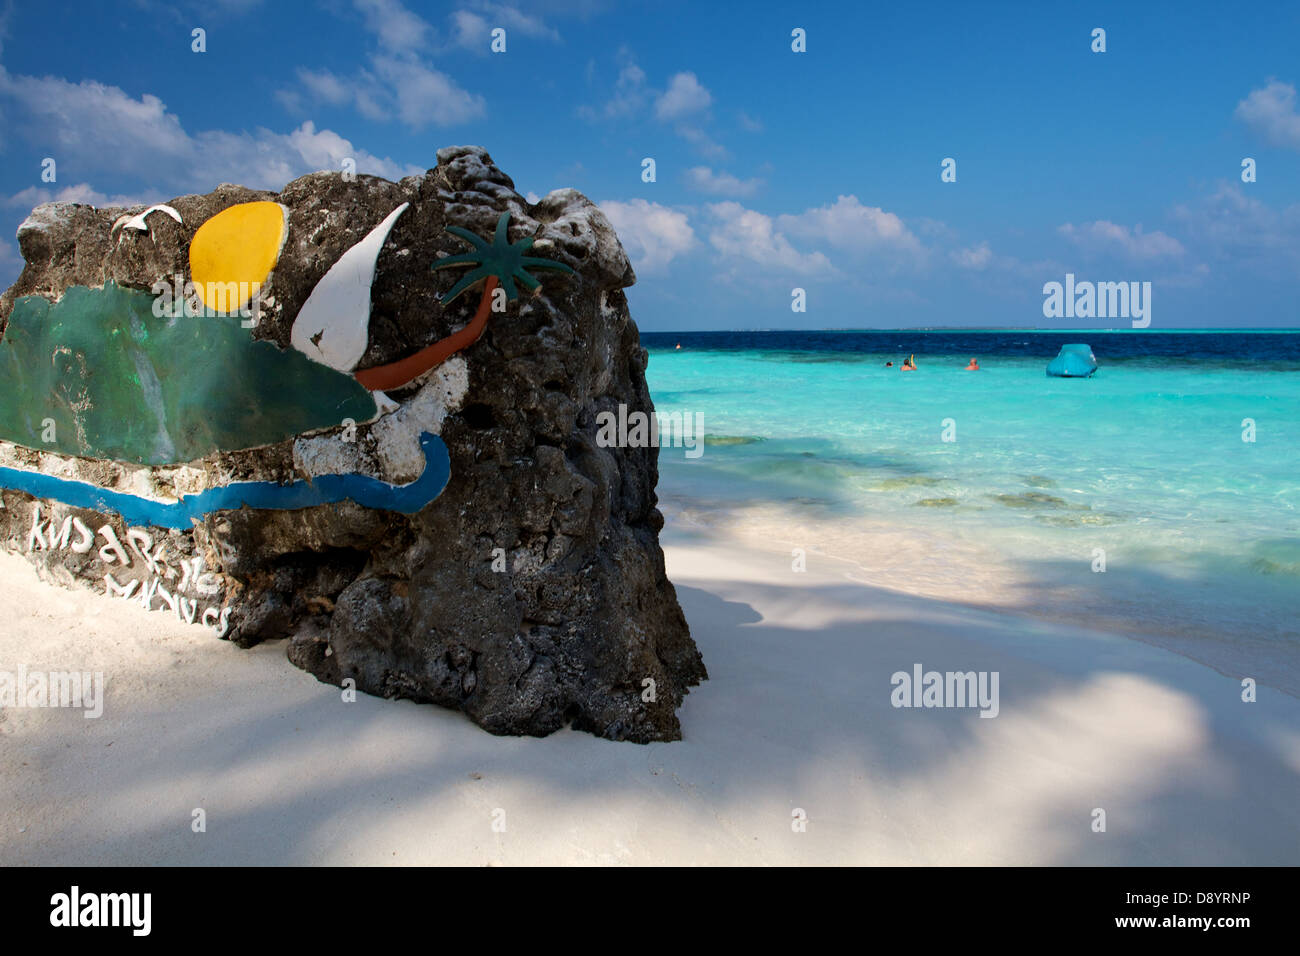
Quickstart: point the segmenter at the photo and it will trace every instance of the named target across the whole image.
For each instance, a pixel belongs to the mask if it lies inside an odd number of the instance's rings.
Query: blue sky
[[[104,204],[165,199],[228,181],[276,190],[300,174],[355,158],[359,170],[395,178],[432,166],[441,145],[482,143],[525,195],[573,185],[599,203],[619,230],[640,278],[629,294],[634,317],[646,330],[950,326],[1126,326],[1123,320],[1045,320],[1043,285],[1073,272],[1079,280],[1152,282],[1152,327],[1300,327],[1300,4],[1097,3],[947,4],[670,3],[528,2],[401,3],[396,0],[14,3],[0,2],[0,283],[9,284],[22,266],[12,234],[34,204],[57,198]],[[506,29],[506,53],[489,52],[493,27]],[[793,288],[806,289],[807,312],[791,312]],[[191,52],[191,30],[205,29],[207,52]],[[955,158],[957,182],[941,182],[940,163]],[[790,50],[795,27],[807,31],[807,53]],[[40,181],[45,157],[57,162],[57,182]],[[1244,157],[1257,163],[1257,182],[1241,182]],[[1090,50],[1096,27],[1106,30],[1106,53]],[[656,182],[641,181],[645,157],[655,158]]]

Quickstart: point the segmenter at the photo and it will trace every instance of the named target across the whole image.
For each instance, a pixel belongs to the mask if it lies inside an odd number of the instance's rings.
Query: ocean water
[[[707,437],[704,455],[691,461],[677,448],[662,448],[660,496],[670,520],[699,521],[854,562],[869,583],[1101,626],[1166,645],[1234,674],[1246,674],[1298,694],[1300,686],[1300,334],[1268,332],[1012,331],[645,333],[649,382],[658,412],[699,413]],[[1100,368],[1091,379],[1050,379],[1044,369],[1063,343],[1090,343]],[[919,371],[902,373],[896,366],[914,352]],[[962,370],[973,355],[983,370]]]

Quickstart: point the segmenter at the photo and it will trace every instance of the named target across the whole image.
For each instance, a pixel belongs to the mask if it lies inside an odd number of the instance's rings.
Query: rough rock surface
[[[268,303],[251,335],[288,348],[293,317],[328,268],[400,203],[410,202],[378,258],[365,369],[403,357],[463,326],[478,303],[475,290],[443,309],[439,301],[459,273],[429,268],[441,256],[465,251],[465,244],[443,231],[452,224],[489,238],[501,212],[511,211],[511,240],[533,235],[540,254],[572,266],[575,275],[544,274],[541,295],[525,296],[491,318],[484,336],[438,374],[467,376],[467,390],[446,408],[440,431],[451,457],[451,481],[441,496],[415,515],[369,510],[349,502],[294,511],[225,510],[184,531],[146,528],[125,562],[98,538],[87,552],[53,546],[58,528],[74,517],[91,531],[107,526],[126,544],[129,529],[114,515],[61,506],[6,489],[0,514],[0,541],[28,555],[49,580],[106,587],[140,580],[131,599],[202,621],[240,645],[287,637],[290,660],[330,684],[352,678],[363,692],[455,707],[492,733],[545,735],[567,724],[609,738],[644,742],[681,737],[676,711],[685,692],[707,676],[666,573],[658,541],[657,448],[598,448],[595,417],[602,411],[654,411],[643,372],[647,361],[622,290],[636,280],[613,229],[595,205],[574,190],[559,190],[530,205],[480,147],[439,150],[437,168],[399,182],[318,172],[291,182],[279,195],[228,185],[170,201],[185,223],[155,213],[148,233],[122,239],[113,224],[127,211],[64,203],[39,206],[18,231],[26,269],[0,300],[0,331],[20,295],[59,297],[68,286],[116,284],[147,291],[160,278],[186,273],[188,244],[199,224],[231,204],[256,200],[278,201],[289,209],[289,238],[263,297]],[[72,473],[105,485],[161,489],[251,477],[281,481],[308,476],[293,442],[211,456],[168,471],[62,459],[11,446],[11,454],[42,471]],[[376,457],[387,416],[356,428],[355,455]],[[404,407],[421,399],[421,383],[389,394]],[[217,595],[211,609],[193,603]]]

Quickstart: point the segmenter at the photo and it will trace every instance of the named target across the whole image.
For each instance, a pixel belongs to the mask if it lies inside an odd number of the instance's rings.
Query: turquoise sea
[[[704,455],[691,461],[677,447],[660,450],[660,495],[669,520],[720,514],[783,547],[799,546],[854,562],[873,583],[1101,626],[1159,643],[1234,673],[1300,694],[1300,334],[1269,332],[1160,332],[906,331],[645,333],[649,382],[658,412],[699,413],[707,436]],[[1063,343],[1090,343],[1100,368],[1091,379],[1050,379],[1044,368]],[[896,366],[912,352],[920,369],[903,374]],[[962,370],[973,355],[983,370]]]

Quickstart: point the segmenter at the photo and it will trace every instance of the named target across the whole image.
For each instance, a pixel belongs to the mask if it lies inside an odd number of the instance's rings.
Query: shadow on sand
[[[259,669],[290,666],[269,646],[245,653],[222,645],[214,653],[247,654],[251,686],[199,686],[166,708],[144,699],[123,701],[97,722],[62,713],[19,741],[31,775],[1,787],[7,799],[45,807],[27,835],[0,837],[0,857],[7,863],[163,863],[180,864],[661,862],[1002,864],[1295,864],[1300,721],[1296,700],[1262,692],[1259,704],[1241,704],[1236,682],[1149,646],[846,583],[791,586],[692,579],[677,589],[712,678],[690,694],[681,712],[684,741],[639,747],[564,731],[545,739],[490,737],[458,713],[362,696],[353,704],[304,674],[263,684]],[[986,720],[970,709],[901,709],[890,706],[892,672],[925,669],[1000,672],[1000,715]],[[190,832],[195,807],[206,810],[207,832]],[[807,833],[790,828],[794,808],[807,812]],[[1094,808],[1106,810],[1107,832],[1092,832]],[[184,678],[160,667],[150,679],[161,685]],[[496,810],[505,811],[506,833],[490,828]]]

